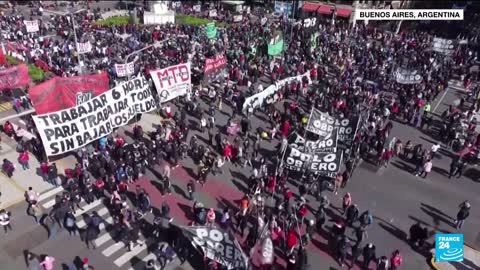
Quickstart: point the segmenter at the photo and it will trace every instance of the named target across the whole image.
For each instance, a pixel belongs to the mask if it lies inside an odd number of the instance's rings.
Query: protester
[[[468,218],[471,205],[470,204],[468,201],[465,201],[459,205],[459,211],[458,211],[456,219],[454,221],[455,225],[457,230],[461,229],[462,226],[465,220]]]

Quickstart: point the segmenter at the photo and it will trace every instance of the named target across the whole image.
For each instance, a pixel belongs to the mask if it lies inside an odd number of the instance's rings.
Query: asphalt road
[[[412,250],[405,242],[405,235],[411,225],[418,220],[433,230],[454,232],[451,222],[457,211],[457,204],[468,198],[472,204],[471,214],[461,231],[465,236],[465,243],[478,248],[480,244],[477,227],[480,222],[480,217],[478,209],[479,200],[475,193],[479,183],[471,178],[479,173],[476,167],[468,168],[464,176],[458,180],[449,180],[445,175],[450,161],[449,152],[442,151],[440,157],[434,160],[434,169],[427,179],[415,177],[412,173],[414,166],[407,161],[395,157],[387,168],[377,168],[365,161],[359,165],[347,187],[336,196],[329,194],[334,206],[340,207],[342,197],[347,190],[352,194],[353,202],[359,205],[361,211],[369,209],[375,217],[375,222],[368,231],[368,238],[365,243],[372,242],[377,246],[377,256],[388,255],[395,249],[400,249],[404,258],[402,269],[430,269],[424,256]],[[25,265],[20,250],[29,249],[39,254],[50,254],[57,258],[58,264],[71,262],[76,256],[87,257],[99,270],[111,265],[115,261],[123,263],[119,269],[127,269],[147,256],[148,252],[144,250],[126,261],[118,258],[129,258],[122,249],[114,248],[115,252],[107,257],[104,253],[110,254],[114,242],[110,240],[106,242],[95,251],[87,250],[78,238],[69,238],[64,230],[53,240],[47,240],[43,229],[38,228],[30,217],[25,216],[25,204],[9,209],[14,212],[14,232],[1,239],[0,244],[4,247],[0,253],[0,262],[17,267]],[[196,167],[189,158],[181,162],[181,166],[172,171],[174,194],[162,197],[155,185],[156,173],[160,171],[159,167],[147,172],[146,178],[138,182],[151,194],[153,205],[160,208],[162,201],[167,201],[171,207],[175,222],[179,224],[186,224],[191,214],[191,202],[185,198],[186,185],[196,171]],[[235,201],[240,199],[246,186],[244,182],[252,169],[226,165],[222,175],[210,176],[204,188],[197,187],[198,198],[205,206],[222,209],[228,204],[236,205]],[[308,248],[310,264],[319,267],[315,269],[340,269],[327,248],[327,241],[318,233]],[[436,140],[427,132],[422,132],[400,123],[394,123],[393,135],[405,141],[411,139],[428,147]],[[440,114],[448,105],[458,98],[459,92],[451,88],[441,100],[436,112]],[[223,126],[226,122],[231,110],[225,105],[224,110],[216,113],[216,125]],[[146,129],[158,120],[153,117],[143,117],[141,123]],[[264,121],[256,117],[252,122],[254,128],[264,125]],[[262,145],[265,153],[273,149],[275,143],[266,143]],[[129,136],[132,127],[126,127],[121,129]],[[313,198],[309,198],[313,209],[318,208]],[[100,210],[104,207],[100,204],[88,211]],[[331,216],[340,214],[332,207]],[[191,133],[202,136],[192,128]],[[183,265],[182,269],[188,269],[189,265]],[[190,119],[189,122],[193,123],[198,120]],[[206,133],[203,138],[207,140]],[[278,261],[283,264],[283,260]]]

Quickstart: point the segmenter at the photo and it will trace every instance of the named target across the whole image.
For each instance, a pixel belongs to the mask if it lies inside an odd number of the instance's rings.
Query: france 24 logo
[[[440,262],[456,262],[463,261],[464,257],[464,238],[463,234],[435,234],[435,261]]]

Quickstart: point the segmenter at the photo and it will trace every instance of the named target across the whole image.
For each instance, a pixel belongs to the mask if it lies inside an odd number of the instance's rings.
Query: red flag
[[[21,87],[28,85],[31,81],[31,79],[28,72],[28,68],[26,64],[21,64],[16,66],[0,71],[0,91],[7,89],[11,89]]]
[[[3,47],[4,46],[0,47],[0,65],[6,65],[7,61],[5,52]]]
[[[110,89],[107,73],[105,73],[72,77],[55,77],[45,82],[30,88],[29,95],[37,114],[44,114],[54,112],[73,107],[101,94]]]

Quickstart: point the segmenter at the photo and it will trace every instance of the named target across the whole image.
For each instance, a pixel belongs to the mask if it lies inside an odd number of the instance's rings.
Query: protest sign
[[[324,113],[319,110],[315,108],[313,108],[310,115],[306,128],[306,130],[324,137],[330,135],[332,132],[334,128],[335,122],[335,118],[331,116],[330,116],[326,113]]]
[[[216,38],[217,34],[217,29],[214,22],[210,23],[208,23],[205,28],[207,37],[210,39]]]
[[[303,28],[308,29],[314,29],[317,25],[317,18],[313,17],[311,18],[306,18],[302,20],[302,24]]]
[[[395,72],[395,79],[397,83],[404,84],[416,84],[421,83],[423,79],[421,75],[418,74],[416,70],[407,70],[402,68],[398,68]]]
[[[332,177],[340,170],[341,162],[343,157],[343,153],[306,153],[294,147],[288,146],[284,154],[283,163],[283,167],[293,171],[305,172],[306,171],[325,176]]]
[[[305,77],[308,81],[310,85],[311,82],[310,73],[309,71],[304,74],[283,79],[277,82],[273,85],[271,85],[262,91],[245,99],[242,111],[246,111],[248,107],[256,108],[261,107],[264,102],[268,97],[273,95],[286,84],[295,81],[302,81]]]
[[[225,56],[221,55],[220,55],[215,58],[212,59],[208,58],[205,59],[204,72],[204,77],[208,77],[212,75],[213,74],[217,73],[226,67],[227,63],[227,60]]]
[[[16,66],[2,70],[0,70],[0,91],[8,89],[14,89],[14,88],[26,86],[30,84],[31,80],[30,76],[28,72],[28,68],[26,64],[21,64]]]
[[[76,76],[74,77],[55,77],[43,83],[34,86],[29,89],[29,95],[37,114],[44,114],[59,111],[70,108],[85,102],[94,97],[96,97],[109,90],[110,89],[108,74],[106,73],[100,73],[102,74]]]
[[[211,9],[213,10],[209,10],[209,17],[217,17],[217,10],[215,9]]]
[[[203,226],[197,226],[193,227],[183,227],[187,235],[192,241],[193,245],[201,249],[206,257],[218,262],[218,263],[227,267],[227,269],[246,269],[248,264],[248,260],[236,238],[229,232],[219,228]]]
[[[276,37],[272,39],[268,45],[268,55],[273,56],[275,56],[281,54],[283,50],[284,44],[283,38],[281,35],[277,35]]]
[[[304,152],[310,153],[311,152],[337,152],[337,130],[333,130],[329,136],[325,137],[321,137],[316,140],[309,140],[301,136],[296,132],[292,134],[288,138],[288,142],[290,146]]]
[[[312,49],[315,49],[317,46],[317,39],[319,35],[318,31],[317,33],[316,31],[311,37],[310,41],[310,45]]]
[[[171,66],[166,68],[153,71],[150,73],[158,94],[160,98],[160,103],[165,102],[173,99],[179,96],[183,96],[189,91],[191,91],[192,84],[191,83],[191,70],[190,63],[184,63],[179,65]]]
[[[264,26],[266,23],[268,19],[266,18],[268,17],[262,17],[260,21],[262,26]]]
[[[38,20],[31,20],[33,21],[24,20],[24,23],[26,27],[26,29],[28,33],[37,32],[39,31],[39,24]]]
[[[357,129],[359,121],[359,117],[354,117],[350,119],[348,118],[336,118],[334,128],[337,129],[338,135],[338,140],[342,142],[347,145],[351,145],[354,139]]]
[[[234,15],[233,19],[235,23],[236,22],[241,22],[243,19],[243,15]]]
[[[292,3],[288,3],[277,1],[275,1],[274,9],[275,13],[280,14],[281,14],[284,16],[288,16],[291,14],[292,10]]]
[[[134,62],[129,62],[131,63],[123,64],[115,64],[115,69],[117,77],[125,77],[134,74],[135,69],[134,64]]]
[[[77,43],[77,49],[79,54],[81,54],[88,53],[92,51],[92,47],[91,43],[87,41],[88,42],[82,43]]]
[[[102,94],[76,106],[64,110],[36,115],[33,118],[43,143],[47,156],[59,155],[82,147],[93,141],[108,135],[112,132],[114,128],[126,125],[136,114],[149,112],[156,108],[156,102],[150,90],[148,81],[142,77],[138,77],[122,84]]]
[[[456,43],[455,41],[450,39],[434,38],[433,41],[432,45],[433,47],[433,51],[438,52],[445,55],[449,55],[453,53],[455,51]]]

